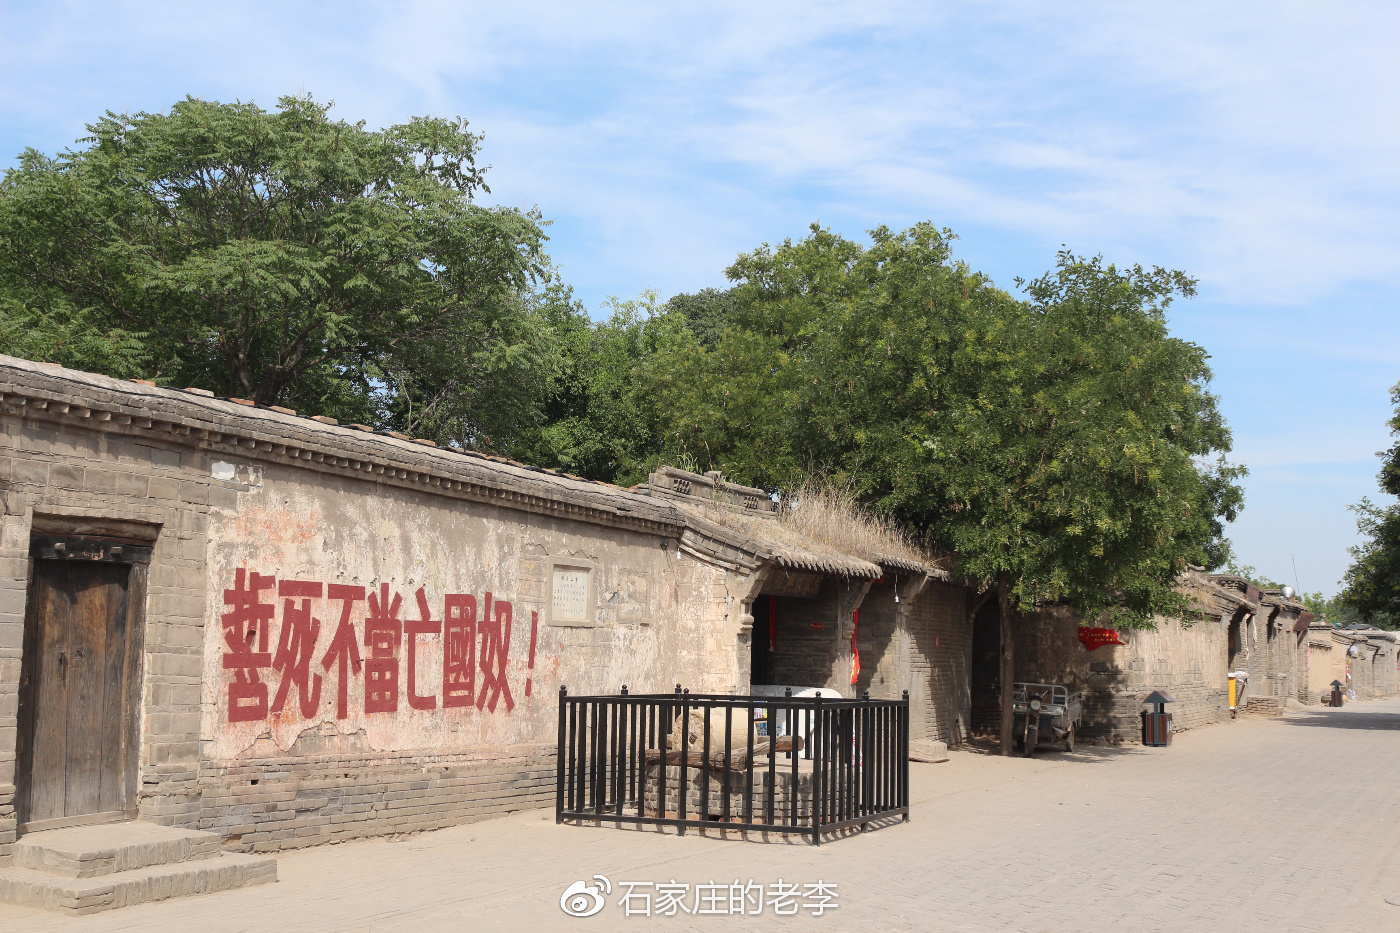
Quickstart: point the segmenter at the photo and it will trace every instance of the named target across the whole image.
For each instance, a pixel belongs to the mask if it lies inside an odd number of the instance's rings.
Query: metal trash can
[[[1142,702],[1155,708],[1143,711],[1143,745],[1151,747],[1164,747],[1171,744],[1173,730],[1171,713],[1165,711],[1165,703],[1174,702],[1174,698],[1162,691],[1155,691]]]
[[[1343,697],[1343,691],[1344,685],[1338,680],[1332,681],[1332,691],[1329,705],[1332,707],[1342,707],[1344,702]]]

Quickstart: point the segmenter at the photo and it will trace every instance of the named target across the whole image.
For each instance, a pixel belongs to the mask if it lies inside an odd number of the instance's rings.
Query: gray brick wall
[[[153,446],[122,434],[55,429],[40,422],[7,420],[0,436],[0,488],[3,492],[4,524],[0,542],[0,864],[7,860],[15,832],[15,746],[29,538],[35,514],[81,529],[85,518],[141,523],[157,533],[148,578],[143,679],[139,804],[141,816],[165,823],[186,822],[198,802],[200,656],[204,637],[202,602],[205,583],[202,533],[211,499],[230,492],[215,480],[190,480],[191,466],[200,466],[201,453]]]
[[[779,684],[828,689],[841,696],[850,696],[850,612],[842,608],[851,604],[851,587],[838,577],[826,576],[816,597],[810,598],[779,597],[777,601],[776,651],[774,657],[774,681]]]
[[[967,591],[964,587],[931,581],[907,609],[907,625],[910,642],[908,673],[911,705],[911,736],[944,741],[953,746],[962,743],[969,735],[971,710],[970,683],[972,629],[967,610]]]
[[[1084,692],[1084,719],[1081,736],[1117,744],[1141,741],[1141,700],[1155,690],[1166,690],[1177,701],[1168,706],[1176,730],[1185,730],[1228,718],[1228,681],[1226,677],[1226,624],[1215,618],[1196,620],[1159,619],[1156,631],[1123,632],[1127,646],[1106,646],[1090,651],[1078,640],[1079,617],[1059,607],[1028,614],[1016,627],[1016,681],[1062,684]]]
[[[505,476],[503,491],[420,471],[418,450],[382,452],[391,465],[361,458],[381,440],[290,425],[287,436],[231,434],[225,424],[182,425],[182,400],[135,386],[129,398],[117,385],[102,416],[48,388],[42,406],[0,381],[0,692],[0,865],[8,864],[15,836],[15,746],[29,539],[38,514],[49,529],[91,533],[104,522],[141,523],[154,537],[144,609],[138,803],[140,818],[171,825],[217,829],[237,848],[271,850],[364,836],[414,832],[546,804],[553,797],[552,692],[540,679],[578,660],[568,686],[581,689],[660,688],[647,682],[663,666],[663,681],[693,676],[696,688],[732,689],[737,625],[726,571],[658,547],[669,531],[658,508],[620,490],[574,480]],[[511,525],[505,538],[572,533],[598,560],[597,596],[603,607],[596,627],[558,630],[557,653],[536,671],[534,716],[552,724],[545,730],[517,729],[547,744],[459,743],[457,748],[316,753],[301,739],[285,754],[261,745],[233,758],[210,755],[211,735],[204,727],[222,690],[204,682],[211,650],[217,655],[219,596],[210,556],[221,557],[225,542],[211,539],[213,514],[226,527],[253,488],[239,480],[262,479],[264,466],[246,455],[254,452],[276,470],[368,499],[388,495],[410,500],[430,518],[490,514]],[[516,624],[531,632],[530,613],[545,595],[531,590],[517,606]],[[212,462],[232,458],[239,464],[237,479],[213,479]],[[462,457],[441,469],[478,477],[476,462]],[[522,561],[512,558],[491,572],[512,581]],[[591,685],[585,672],[599,666],[579,657],[581,648],[605,662]],[[570,499],[550,499],[537,488],[566,486]],[[515,647],[521,668],[533,642],[527,634]],[[299,431],[301,443],[319,443],[331,453],[288,443]],[[614,515],[602,512],[618,497],[628,497]],[[677,606],[681,579],[693,592]],[[557,632],[541,628],[541,647]],[[618,556],[628,547],[645,561]],[[624,581],[617,572],[624,564],[634,572]],[[628,611],[611,618],[614,602]]]
[[[267,759],[237,764],[207,763],[200,771],[197,806],[180,825],[222,834],[228,847],[240,851],[267,852],[369,837],[427,831],[550,804],[555,794],[554,746],[527,745],[500,747],[469,755],[435,755],[388,753]]]

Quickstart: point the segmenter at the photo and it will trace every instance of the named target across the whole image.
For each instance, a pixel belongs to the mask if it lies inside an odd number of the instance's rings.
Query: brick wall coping
[[[1259,608],[1262,595],[1258,589],[1254,587],[1241,577],[1231,574],[1207,574],[1206,578],[1211,586],[1218,592],[1221,598],[1229,601],[1237,608],[1243,606],[1255,611]]]
[[[202,391],[172,389],[0,355],[0,414],[154,440],[233,457],[358,478],[422,492],[668,537],[698,557],[749,573],[768,560],[799,569],[815,569],[862,577],[879,577],[881,568],[857,557],[835,554],[820,545],[789,544],[781,554],[744,534],[681,511],[670,501],[612,485],[476,452],[446,448],[394,434],[347,425],[277,407],[265,407],[214,397]]]
[[[164,388],[0,355],[0,413],[152,439],[239,458],[339,474],[522,510],[678,537],[686,525],[684,518],[667,503],[613,486],[474,452],[438,447],[385,433],[372,432],[275,409],[260,407],[175,389]]]

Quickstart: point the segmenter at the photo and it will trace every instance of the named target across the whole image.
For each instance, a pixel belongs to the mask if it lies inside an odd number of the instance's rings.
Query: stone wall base
[[[529,744],[458,755],[387,754],[209,763],[201,768],[197,800],[192,800],[195,828],[220,834],[228,851],[269,852],[354,839],[429,831],[547,805],[553,801],[555,788],[555,747]]]

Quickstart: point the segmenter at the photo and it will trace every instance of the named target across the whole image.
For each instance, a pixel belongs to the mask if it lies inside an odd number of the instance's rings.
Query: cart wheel
[[[1074,728],[1072,725],[1067,732],[1065,737],[1064,744],[1066,752],[1074,752],[1075,737]]]
[[[1032,728],[1028,728],[1024,742],[1024,746],[1022,751],[1023,757],[1031,757],[1038,741],[1038,729]]]

